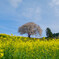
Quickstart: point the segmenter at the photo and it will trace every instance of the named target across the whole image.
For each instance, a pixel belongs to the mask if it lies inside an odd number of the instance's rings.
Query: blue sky
[[[55,33],[59,32],[59,0],[0,0],[0,33],[11,34],[11,33],[15,35],[20,35],[18,32],[18,28],[24,24],[28,22],[34,22],[39,25],[41,26],[39,27],[41,27],[43,31],[42,36],[46,36],[46,35],[45,31],[48,26],[54,34]],[[27,36],[25,35],[24,35],[22,36]]]

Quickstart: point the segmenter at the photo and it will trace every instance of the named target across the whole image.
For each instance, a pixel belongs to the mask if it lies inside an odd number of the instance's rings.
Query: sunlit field
[[[0,34],[0,59],[59,59],[59,39],[52,39],[51,41],[51,38],[48,42],[46,39],[42,40],[33,38],[27,38],[15,36],[11,35],[11,36],[4,34]]]

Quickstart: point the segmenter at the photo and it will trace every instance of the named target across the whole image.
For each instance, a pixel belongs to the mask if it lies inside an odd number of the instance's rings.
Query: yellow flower
[[[0,52],[3,52],[2,48],[1,50],[0,48]]]
[[[26,38],[23,40],[28,40]]]
[[[13,36],[13,34],[10,35]]]
[[[0,53],[0,57],[3,57],[4,55],[4,53]]]
[[[45,39],[45,37],[42,38]]]

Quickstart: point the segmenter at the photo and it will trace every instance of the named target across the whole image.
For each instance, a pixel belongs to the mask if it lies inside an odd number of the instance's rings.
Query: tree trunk
[[[30,34],[28,34],[29,39],[30,38]]]

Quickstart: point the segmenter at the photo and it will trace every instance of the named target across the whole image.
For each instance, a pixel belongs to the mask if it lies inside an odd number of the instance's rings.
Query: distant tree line
[[[54,32],[53,37],[59,37],[59,33],[55,33]]]
[[[52,38],[57,38],[58,37],[59,39],[59,33],[55,33],[53,34],[50,28],[47,28],[46,31],[46,36]]]

